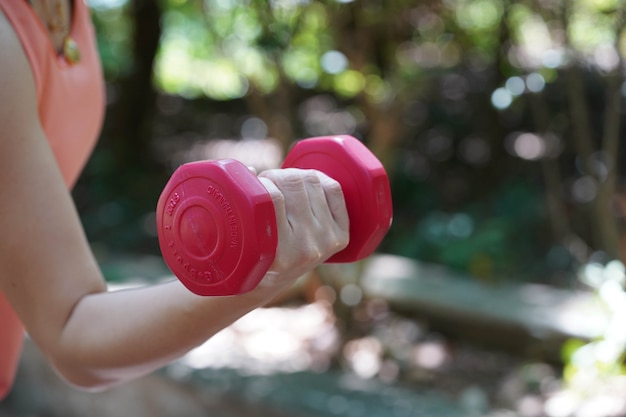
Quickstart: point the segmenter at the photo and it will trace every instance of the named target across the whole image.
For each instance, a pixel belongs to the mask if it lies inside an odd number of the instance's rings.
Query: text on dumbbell
[[[211,270],[199,270],[191,266],[191,264],[184,259],[177,249],[174,241],[170,240],[167,245],[170,249],[176,260],[182,266],[184,271],[187,273],[189,278],[199,281],[199,282],[214,283],[221,280],[223,275],[217,268],[213,262],[209,262],[205,266]]]
[[[237,224],[237,220],[233,213],[232,207],[222,193],[213,186],[209,186],[207,189],[207,193],[215,199],[218,203],[224,210],[227,217],[227,222],[230,228],[230,247],[233,248],[238,246],[239,242],[238,238],[239,232]]]
[[[172,197],[172,198],[169,199],[166,211],[169,216],[172,216],[175,208],[179,201],[180,201],[180,197],[178,193],[174,193]]]

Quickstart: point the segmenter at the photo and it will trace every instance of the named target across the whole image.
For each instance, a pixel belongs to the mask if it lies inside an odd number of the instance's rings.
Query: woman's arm
[[[0,188],[0,290],[7,296],[32,338],[61,374],[73,384],[87,388],[101,388],[142,375],[160,367],[183,354],[251,310],[266,303],[298,277],[348,244],[348,220],[339,184],[315,171],[277,170],[261,173],[261,179],[272,195],[276,209],[279,237],[276,259],[266,277],[256,289],[246,294],[230,297],[199,297],[189,292],[177,281],[145,288],[109,293],[89,246],[75,208],[39,122],[33,77],[21,47],[10,26],[0,13]]]

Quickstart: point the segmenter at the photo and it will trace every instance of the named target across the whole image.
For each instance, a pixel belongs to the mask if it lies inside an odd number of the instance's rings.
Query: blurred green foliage
[[[612,144],[620,137],[623,57],[622,4],[616,0],[541,1],[483,0],[384,1],[380,0],[162,0],[151,5],[158,10],[159,46],[154,59],[152,82],[156,93],[153,112],[146,120],[144,148],[138,152],[161,163],[161,174],[172,169],[164,150],[187,146],[195,140],[240,139],[242,120],[255,116],[265,124],[268,136],[278,139],[285,150],[298,137],[348,132],[362,139],[384,162],[392,178],[395,210],[394,225],[380,250],[453,266],[486,281],[523,279],[572,286],[574,267],[599,250],[614,258],[621,256],[620,157]],[[155,237],[150,228],[150,204],[155,203],[162,176],[147,176],[138,182],[142,190],[154,190],[153,202],[147,192],[139,207],[133,207],[133,195],[122,196],[116,205],[100,207],[96,193],[124,189],[122,185],[96,185],[95,174],[115,155],[105,144],[96,151],[78,194],[91,239],[117,250],[155,250]],[[137,67],[137,32],[140,0],[90,0],[113,108],[128,92],[118,86]],[[231,124],[230,128],[213,128],[216,113]],[[110,237],[134,235],[125,243]],[[616,113],[617,122],[605,116]],[[610,102],[611,92],[619,97]]]

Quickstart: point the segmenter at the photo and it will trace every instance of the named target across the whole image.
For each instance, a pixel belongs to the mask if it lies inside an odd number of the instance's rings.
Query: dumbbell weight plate
[[[162,256],[172,271],[188,289],[197,294],[206,295],[232,295],[249,291],[258,284],[273,261],[277,245],[276,220],[271,196],[253,173],[243,163],[230,159],[218,161],[202,161],[185,164],[176,170],[161,194],[157,206],[157,228]]]
[[[339,182],[342,188],[350,220],[350,243],[345,249],[329,258],[327,262],[332,263],[353,262],[369,256],[378,246],[390,227],[392,220],[392,206],[390,186],[388,177],[380,161],[372,154],[370,150],[357,139],[348,135],[338,135],[305,139],[296,143],[284,161],[283,168],[317,169]]]

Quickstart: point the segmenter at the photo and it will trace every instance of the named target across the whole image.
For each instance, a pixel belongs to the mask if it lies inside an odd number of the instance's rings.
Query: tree
[[[454,258],[459,266],[467,269],[487,258],[516,269],[557,245],[571,250],[573,237],[589,246],[581,260],[596,249],[621,259],[619,216],[614,210],[620,177],[618,150],[620,131],[623,72],[623,5],[616,0],[590,1],[434,0],[424,2],[367,0],[246,0],[165,0],[160,3],[135,1],[128,8],[138,42],[135,50],[127,46],[129,61],[142,65],[118,65],[114,79],[129,80],[119,92],[130,97],[136,86],[143,97],[118,114],[132,116],[149,111],[154,95],[145,89],[150,78],[160,93],[195,99],[245,102],[250,112],[264,121],[269,136],[278,139],[285,150],[299,137],[346,132],[361,138],[382,160],[396,183],[396,223],[401,226],[390,234],[397,242],[391,249],[445,263]],[[440,238],[433,244],[417,243],[434,210],[471,217],[469,236]],[[137,125],[144,116],[127,118],[120,126],[135,126],[118,135],[122,160],[131,161],[139,154],[149,152],[149,124]],[[545,211],[525,214],[518,201],[512,209],[497,212],[492,208],[522,181],[543,194]],[[136,150],[126,149],[124,135],[146,138]],[[154,78],[148,76],[158,34],[162,33],[154,62]],[[162,32],[157,32],[158,10],[162,10]],[[544,222],[552,229],[548,237],[541,231]],[[152,33],[148,40],[140,40],[139,33]],[[140,20],[150,11],[149,22]],[[597,91],[607,95],[599,100]]]

